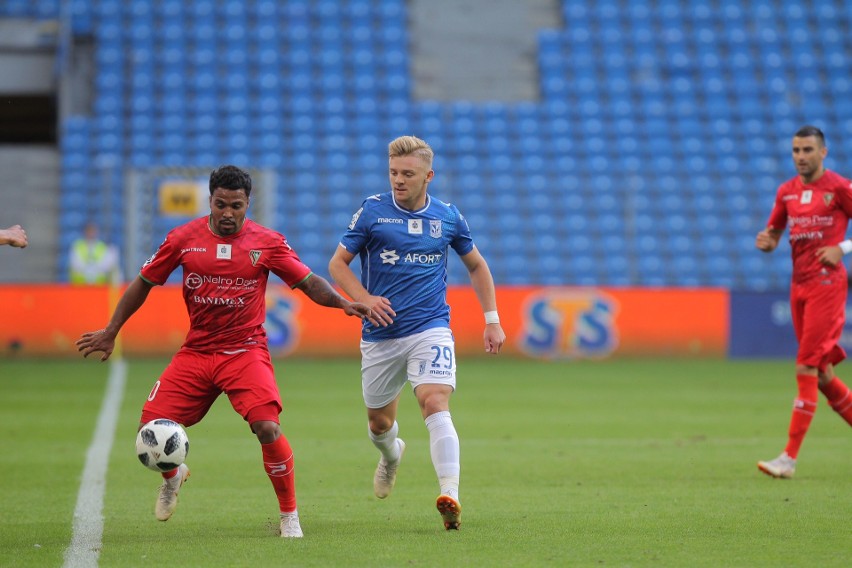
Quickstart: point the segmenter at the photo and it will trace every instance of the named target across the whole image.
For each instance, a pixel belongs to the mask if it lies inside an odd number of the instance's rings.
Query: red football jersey
[[[170,231],[156,252],[141,268],[140,277],[153,284],[162,285],[179,265],[183,268],[183,294],[190,320],[190,328],[183,346],[203,351],[216,352],[266,345],[265,320],[265,294],[269,272],[276,274],[291,288],[312,274],[310,268],[303,264],[283,235],[247,219],[239,232],[229,236],[216,235],[209,227],[207,216],[189,222]]]
[[[827,169],[816,182],[807,185],[797,176],[782,184],[778,189],[774,206],[767,225],[771,229],[783,230],[789,224],[789,239],[792,249],[793,271],[793,281],[799,283],[839,271],[846,272],[845,264],[841,262],[834,267],[825,266],[816,258],[816,251],[822,247],[839,244],[844,239],[852,212],[852,188],[849,180]]]

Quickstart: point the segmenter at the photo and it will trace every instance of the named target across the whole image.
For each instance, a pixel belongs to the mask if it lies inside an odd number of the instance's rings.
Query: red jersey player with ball
[[[270,271],[292,288],[298,288],[317,304],[342,309],[347,315],[371,318],[369,307],[346,300],[323,278],[303,264],[284,236],[246,218],[252,187],[250,174],[234,166],[222,166],[211,173],[209,184],[211,215],[193,220],[172,230],[124,293],[105,329],[83,334],[76,344],[84,356],[102,351],[102,362],[111,356],[119,329],[144,303],[152,287],[164,284],[175,269],[183,267],[183,295],[191,325],[184,343],[154,385],[142,409],[140,426],[154,419],[168,419],[188,427],[200,421],[220,394],[226,393],[234,409],[247,421],[261,445],[264,466],[279,501],[281,537],[303,537],[296,506],[293,452],[280,427],[281,398],[276,384],[265,331],[265,292]],[[176,508],[178,491],[190,472],[186,464],[164,473],[155,509],[157,519],[167,521]]]
[[[792,143],[792,156],[798,175],[779,186],[767,227],[756,236],[756,248],[771,253],[777,246],[785,228],[789,225],[793,267],[790,297],[792,319],[799,346],[796,361],[797,397],[794,402],[787,445],[781,455],[772,460],[757,462],[761,471],[775,478],[790,478],[794,475],[798,453],[817,407],[819,390],[824,394],[832,408],[852,426],[852,396],[849,389],[834,373],[834,366],[846,358],[846,352],[838,345],[844,325],[847,290],[847,271],[841,260],[844,254],[852,251],[852,241],[843,241],[852,212],[852,187],[849,180],[825,168],[823,163],[828,151],[823,133],[816,126],[804,126],[795,133]]]

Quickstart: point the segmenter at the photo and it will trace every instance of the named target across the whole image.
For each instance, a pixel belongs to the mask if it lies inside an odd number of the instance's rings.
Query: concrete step
[[[563,26],[558,0],[415,0],[409,3],[409,18],[414,96],[418,99],[449,101],[457,100],[518,102],[538,100],[537,33],[542,28],[557,28]]]
[[[21,224],[27,232],[29,246],[23,250],[5,246],[0,247],[0,283],[25,282],[45,283],[57,281],[57,256],[60,252],[58,242],[58,229],[60,185],[60,157],[57,148],[50,146],[0,146],[0,172],[4,181],[0,211],[0,228]]]

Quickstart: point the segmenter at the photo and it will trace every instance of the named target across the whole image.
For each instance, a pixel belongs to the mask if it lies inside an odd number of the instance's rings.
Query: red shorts
[[[799,344],[796,362],[801,365],[816,367],[823,372],[828,364],[834,365],[846,359],[846,352],[838,345],[844,327],[847,289],[847,279],[836,277],[830,280],[815,279],[803,284],[792,283],[790,297],[793,325]]]
[[[203,353],[182,348],[178,351],[153,387],[143,408],[141,422],[145,423],[156,418],[171,419],[188,427],[199,422],[222,392],[226,393],[234,409],[247,421],[269,420],[278,423],[282,405],[269,353],[266,349],[256,348],[233,354],[217,353]]]

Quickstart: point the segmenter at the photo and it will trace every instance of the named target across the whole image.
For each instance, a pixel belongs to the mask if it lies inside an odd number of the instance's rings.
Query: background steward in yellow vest
[[[91,285],[113,283],[119,282],[120,278],[118,253],[116,248],[108,244],[99,238],[99,231],[97,225],[91,223],[86,226],[83,238],[78,239],[72,243],[70,251],[69,271],[69,279],[72,284],[85,285]]]

